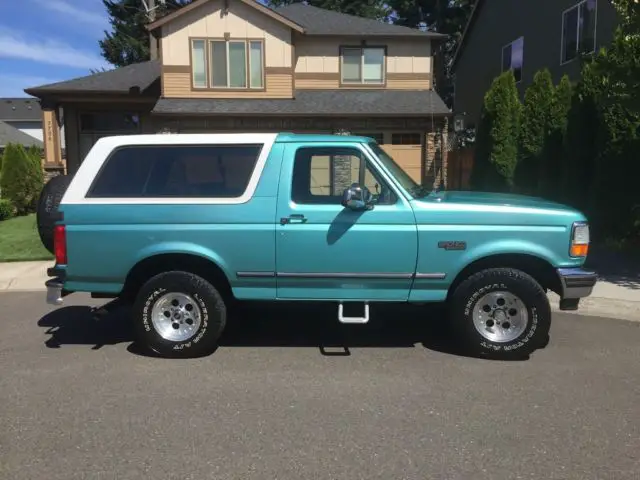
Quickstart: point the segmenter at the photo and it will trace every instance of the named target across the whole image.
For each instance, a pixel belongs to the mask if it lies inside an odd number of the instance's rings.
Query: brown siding
[[[360,89],[364,88],[371,89],[407,89],[412,90],[429,89],[431,84],[429,73],[403,73],[395,74],[391,73],[387,74],[386,85],[375,86],[361,85],[340,85],[340,81],[339,73],[317,73],[296,73],[295,77],[296,89]]]
[[[162,78],[163,96],[166,98],[293,98],[293,80],[292,69],[282,68],[266,68],[265,73],[266,81],[264,90],[230,90],[226,91],[222,89],[202,89],[192,88],[191,78],[191,74],[188,68],[180,70],[176,67],[170,68],[164,68]]]
[[[493,0],[484,2],[472,29],[467,35],[464,50],[458,60],[455,71],[456,79],[455,112],[467,112],[467,123],[475,123],[479,115],[484,94],[490,86],[493,79],[501,73],[501,59],[502,47],[522,36],[524,37],[524,50],[522,80],[518,85],[521,95],[526,87],[531,82],[535,73],[542,68],[550,68],[554,82],[558,82],[562,75],[567,74],[574,80],[578,78],[580,69],[578,59],[560,66],[562,27],[562,12],[578,3],[578,0],[541,0],[524,2],[509,0]],[[608,0],[597,0],[597,16],[596,39],[597,47],[610,43],[616,23],[615,11]]]

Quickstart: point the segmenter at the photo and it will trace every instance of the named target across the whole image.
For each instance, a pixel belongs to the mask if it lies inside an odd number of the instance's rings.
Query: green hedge
[[[0,221],[6,220],[15,216],[15,209],[13,205],[9,200],[5,199],[0,199]]]
[[[36,203],[44,183],[44,176],[39,158],[37,162],[35,161],[33,151],[28,152],[20,145],[12,144],[8,144],[5,149],[0,178],[0,186],[2,193],[2,197],[10,201],[16,209],[17,215],[23,215],[35,211]]]

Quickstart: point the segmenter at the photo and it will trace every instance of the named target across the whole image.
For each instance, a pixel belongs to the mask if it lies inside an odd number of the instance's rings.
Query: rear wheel
[[[59,175],[51,179],[44,187],[39,197],[36,212],[36,216],[38,231],[41,241],[44,246],[50,253],[54,253],[53,234],[55,225],[58,220],[58,207],[71,181],[71,177],[64,175]]]
[[[452,296],[450,306],[451,319],[457,332],[471,350],[478,354],[507,359],[527,356],[538,348],[544,347],[548,339],[551,317],[551,311],[548,299],[542,287],[533,277],[519,270],[504,268],[495,268],[481,271],[473,275],[459,285]]]
[[[218,339],[226,324],[226,306],[219,292],[208,282],[199,276],[186,272],[175,271],[160,274],[150,279],[139,291],[133,309],[133,318],[138,339],[146,346],[162,356],[189,358],[211,353],[215,349]]]

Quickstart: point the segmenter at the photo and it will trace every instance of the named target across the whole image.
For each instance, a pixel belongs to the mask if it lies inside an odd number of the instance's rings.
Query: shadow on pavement
[[[454,341],[446,329],[446,319],[442,307],[432,306],[376,306],[371,308],[371,321],[365,325],[343,325],[337,321],[337,309],[334,305],[322,304],[306,305],[295,304],[250,304],[237,307],[229,317],[225,331],[219,341],[219,347],[305,347],[318,348],[322,356],[351,356],[351,348],[409,348],[422,347],[438,352],[460,356],[471,356]],[[44,343],[48,348],[59,348],[65,345],[90,345],[94,351],[108,344],[131,343],[127,350],[134,354],[153,357],[155,354],[134,343],[134,332],[130,322],[128,308],[115,302],[97,308],[73,306],[56,309],[41,319],[37,324],[48,329],[44,332],[50,336]]]

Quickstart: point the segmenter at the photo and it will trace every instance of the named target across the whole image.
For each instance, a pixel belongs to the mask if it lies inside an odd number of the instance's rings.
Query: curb
[[[640,302],[635,301],[598,297],[588,297],[581,300],[577,311],[563,311],[559,309],[559,297],[554,293],[548,293],[553,313],[559,313],[597,317],[607,319],[628,320],[626,321],[640,322]]]

